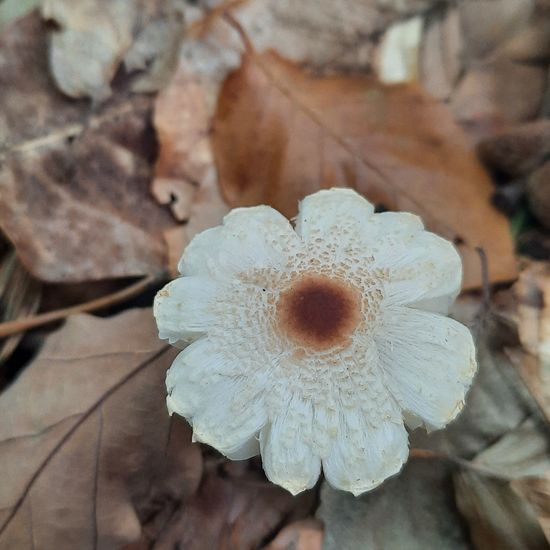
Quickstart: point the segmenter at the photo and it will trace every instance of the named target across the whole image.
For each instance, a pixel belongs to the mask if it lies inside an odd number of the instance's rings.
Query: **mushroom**
[[[209,444],[231,459],[245,459],[260,453],[267,478],[295,494],[314,486],[322,470],[330,485],[357,495],[374,488],[401,469],[408,456],[408,427],[442,428],[459,414],[476,369],[474,344],[468,328],[445,316],[460,290],[462,270],[459,254],[450,242],[425,230],[419,217],[406,213],[375,213],[372,205],[353,190],[336,188],[309,195],[300,204],[294,228],[286,218],[268,205],[234,209],[225,217],[222,225],[202,232],[187,247],[178,268],[183,276],[171,282],[156,295],[154,309],[160,337],[174,344],[187,346],[176,358],[167,375],[168,410],[184,416],[193,427],[194,440]]]

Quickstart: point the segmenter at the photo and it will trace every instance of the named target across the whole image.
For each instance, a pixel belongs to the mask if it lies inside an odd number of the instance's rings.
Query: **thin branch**
[[[0,536],[4,533],[10,523],[20,509],[31,489],[42,473],[54,457],[70,439],[74,434],[92,414],[98,410],[116,391],[122,387],[135,376],[151,365],[172,347],[166,344],[146,360],[137,365],[131,372],[126,375],[118,382],[112,386],[83,414],[59,441],[46,457],[33,474],[21,493],[0,529]]]
[[[0,323],[0,338],[7,337],[20,332],[48,324],[55,321],[63,319],[74,314],[93,311],[113,305],[138,295],[159,278],[158,276],[150,275],[123,289],[102,297],[81,304],[33,316],[21,319]]]
[[[483,247],[477,246],[475,249],[479,256],[480,262],[481,271],[482,287],[482,305],[485,311],[489,311],[491,306],[491,291],[488,267],[488,261],[486,253]]]

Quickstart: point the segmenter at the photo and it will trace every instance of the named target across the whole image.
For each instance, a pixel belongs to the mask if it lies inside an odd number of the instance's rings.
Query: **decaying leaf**
[[[515,260],[506,220],[490,204],[491,182],[446,107],[430,98],[413,85],[385,86],[368,77],[314,77],[273,53],[259,55],[244,56],[242,66],[228,76],[221,91],[214,126],[213,144],[221,189],[230,205],[270,204],[289,216],[295,215],[297,201],[319,188],[348,185],[357,189],[372,201],[391,209],[411,211],[421,215],[430,229],[456,242],[462,254],[465,268],[464,287],[480,284],[479,258],[473,248],[482,246],[488,255],[491,281],[507,280],[515,276]]]
[[[199,447],[190,443],[190,429],[183,423],[172,428],[166,411],[163,379],[174,354],[158,339],[151,310],[131,310],[110,319],[99,319],[84,314],[70,318],[64,327],[49,337],[38,356],[0,398],[0,469],[2,476],[0,487],[0,547],[5,548],[111,548],[137,540],[141,534],[141,524],[153,516],[175,510],[181,499],[192,494],[196,489],[202,473],[202,461]]]
[[[311,519],[299,521],[290,524],[283,528],[272,542],[263,549],[265,550],[321,550],[323,539],[323,527],[321,521]]]
[[[509,488],[508,483],[500,480],[490,479],[471,472],[461,472],[456,474],[455,481],[457,503],[461,512],[465,517],[470,527],[470,533],[475,547],[481,550],[505,549],[522,550],[528,548],[547,548],[547,541],[532,509],[528,504]]]
[[[235,476],[229,475],[221,476],[213,472],[207,474],[198,492],[182,506],[165,527],[155,546],[156,550],[170,550],[174,548],[181,548],[187,550],[222,549],[252,550],[259,547],[262,541],[270,537],[284,519],[300,510],[303,515],[308,514],[311,507],[311,499],[307,494],[294,498],[287,492],[272,484],[253,472],[243,469],[242,474]]]
[[[542,477],[522,477],[511,482],[511,488],[523,499],[530,504],[536,515],[540,526],[547,540],[547,543],[550,544],[550,519],[549,515],[550,505],[550,475],[548,474]]]
[[[45,29],[36,14],[31,14],[6,30],[0,40],[0,60],[3,68],[0,74],[0,129],[2,162],[0,168],[0,225],[15,246],[22,262],[37,278],[48,281],[80,281],[157,272],[164,268],[166,256],[163,231],[174,225],[169,212],[154,201],[149,192],[152,159],[156,144],[150,120],[151,100],[148,96],[132,95],[122,90],[97,112],[86,104],[65,99],[53,86],[47,70]]]
[[[526,176],[540,165],[550,152],[550,120],[542,119],[536,121],[511,127],[505,131],[496,133],[478,144],[478,152],[483,161],[496,172],[511,178]]]
[[[128,69],[144,69],[147,62],[154,64],[153,73],[162,73],[161,67],[170,64],[170,54],[178,49],[181,26],[176,15],[175,0],[81,0],[74,2],[67,0],[44,0],[41,7],[42,16],[56,25],[56,30],[52,33],[49,53],[51,70],[57,86],[70,97],[90,97],[97,101],[103,100],[111,95],[110,83],[124,58]],[[163,38],[161,46],[160,39],[161,34]]]
[[[450,97],[463,69],[463,60],[462,56],[463,40],[459,14],[456,5],[448,5],[444,10],[435,11],[427,15],[425,28],[418,61],[419,65],[420,81],[428,93],[441,100],[446,100]]]
[[[450,550],[465,550],[469,548],[467,535],[464,531],[458,517],[452,495],[449,474],[444,464],[421,461],[410,461],[399,476],[389,480],[380,488],[359,498],[333,489],[325,482],[321,492],[321,504],[318,514],[325,524],[325,537],[324,550],[384,550],[390,548],[413,550],[423,550],[427,548],[444,548]]]
[[[481,472],[463,471],[454,474],[457,502],[462,513],[468,520],[472,537],[477,547],[489,549],[496,548],[542,548],[547,546],[545,531],[547,527],[547,511],[550,505],[550,496],[548,492],[548,477],[550,473],[550,445],[546,429],[532,418],[528,418],[517,428],[506,434],[494,444],[476,456],[473,463],[482,467]],[[537,514],[543,516],[538,522]]]

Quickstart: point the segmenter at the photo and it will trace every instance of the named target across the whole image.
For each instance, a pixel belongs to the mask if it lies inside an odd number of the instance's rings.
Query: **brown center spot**
[[[282,292],[277,305],[278,320],[281,330],[296,342],[306,346],[322,350],[337,346],[346,345],[350,342],[350,337],[356,328],[361,318],[361,295],[356,288],[339,280],[317,275],[305,275],[295,280],[288,289]]]

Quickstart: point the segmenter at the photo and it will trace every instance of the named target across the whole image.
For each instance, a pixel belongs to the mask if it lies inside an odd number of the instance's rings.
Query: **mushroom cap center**
[[[355,287],[341,280],[318,275],[306,274],[294,280],[287,289],[282,292],[277,303],[277,312],[278,322],[281,330],[294,341],[306,347],[322,350],[338,346],[348,345],[351,341],[351,337],[361,319],[361,294]]]

